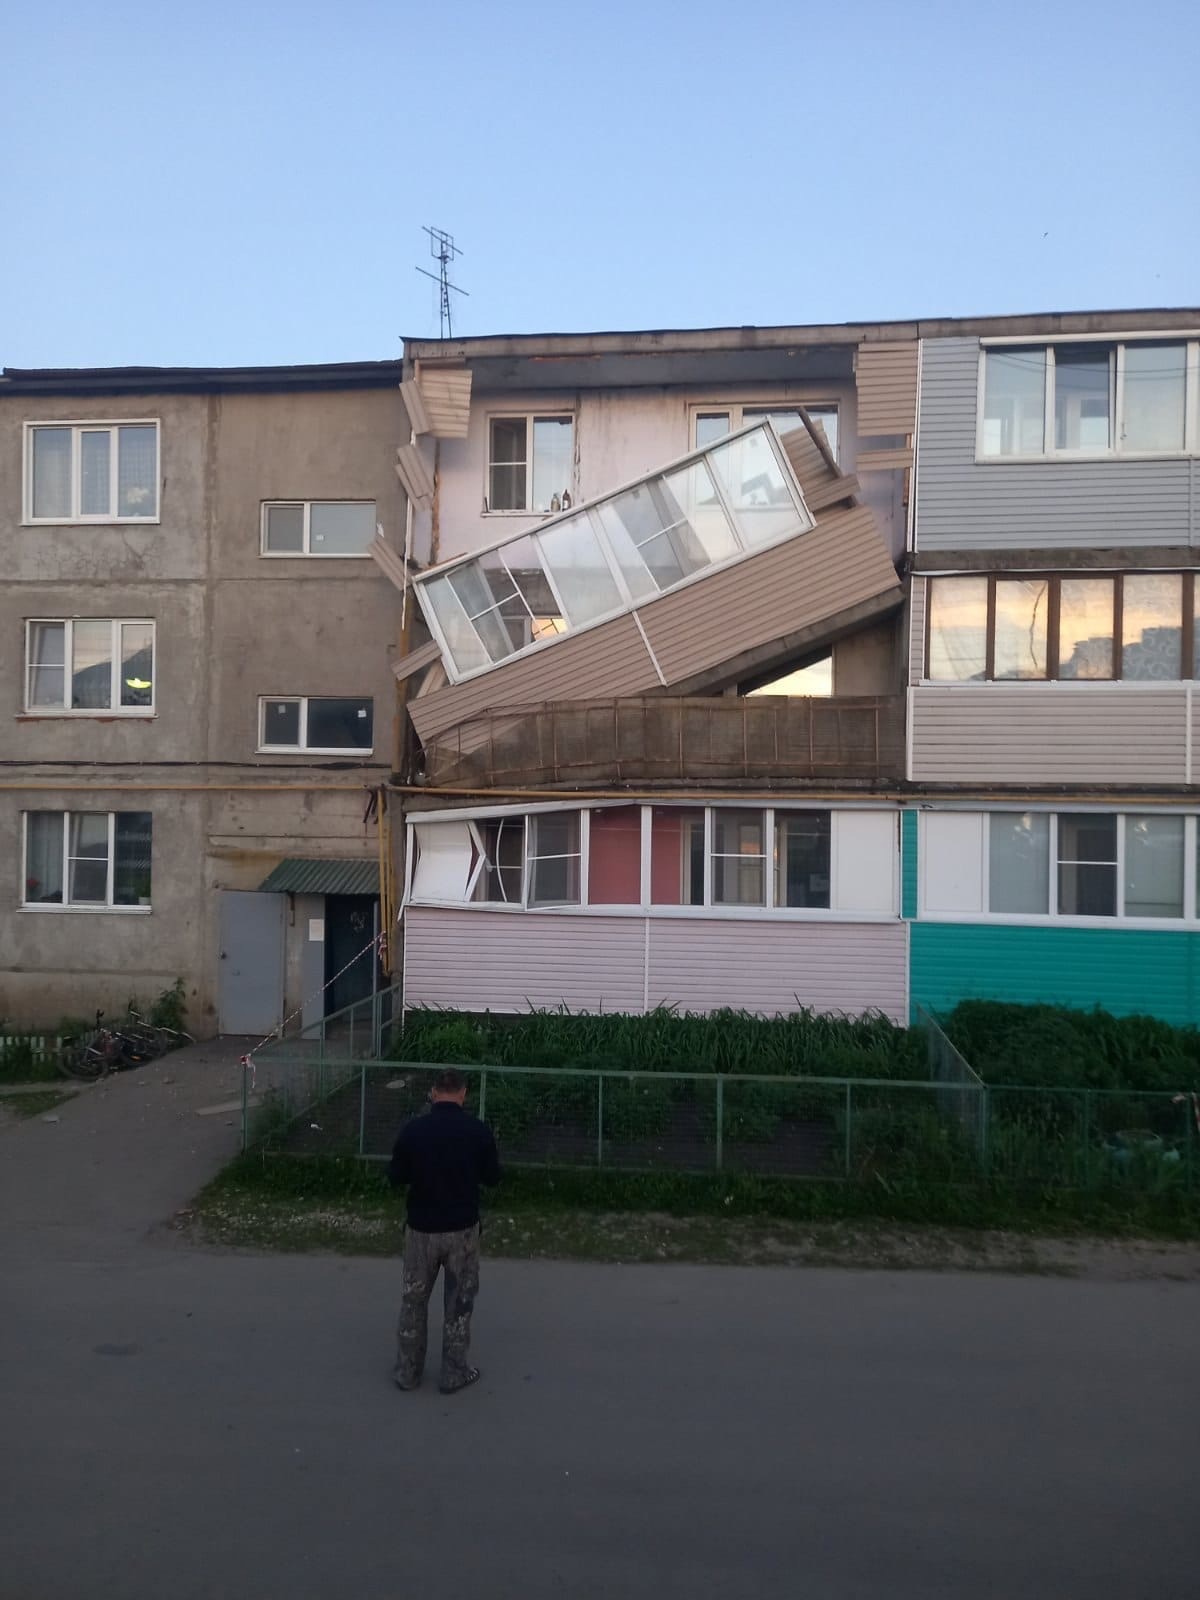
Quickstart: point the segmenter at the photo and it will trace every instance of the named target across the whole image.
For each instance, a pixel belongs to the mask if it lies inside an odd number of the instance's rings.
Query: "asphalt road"
[[[398,1274],[391,1262],[202,1252],[154,1228],[233,1135],[193,1115],[208,1088],[203,1058],[181,1093],[130,1082],[64,1109],[63,1123],[4,1129],[0,1139],[0,1593],[4,1600],[322,1600],[429,1593],[473,1597],[761,1597],[1172,1600],[1200,1593],[1195,1516],[1197,1445],[1194,1359],[1200,1286],[1185,1284],[786,1269],[615,1267],[485,1262],[474,1349],[485,1379],[463,1395],[399,1394],[389,1381]],[[90,1214],[80,1194],[112,1181]]]

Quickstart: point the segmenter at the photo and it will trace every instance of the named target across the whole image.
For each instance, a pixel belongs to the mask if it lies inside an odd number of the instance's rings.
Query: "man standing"
[[[408,1186],[402,1305],[397,1336],[396,1386],[407,1391],[419,1387],[426,1355],[428,1302],[440,1269],[444,1274],[444,1321],[440,1392],[450,1395],[477,1382],[481,1372],[467,1363],[471,1317],[479,1280],[479,1184],[496,1185],[501,1176],[495,1140],[486,1125],[465,1111],[466,1079],[449,1067],[437,1073],[430,1096],[432,1111],[405,1124],[396,1140],[388,1175],[393,1187]]]

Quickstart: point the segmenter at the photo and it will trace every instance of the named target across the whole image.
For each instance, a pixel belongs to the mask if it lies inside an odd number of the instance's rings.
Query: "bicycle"
[[[95,1027],[84,1034],[63,1040],[60,1056],[60,1067],[68,1075],[84,1081],[93,1081],[132,1065],[136,1064],[136,1052],[131,1043],[119,1032],[103,1025],[103,1011],[97,1010]]]

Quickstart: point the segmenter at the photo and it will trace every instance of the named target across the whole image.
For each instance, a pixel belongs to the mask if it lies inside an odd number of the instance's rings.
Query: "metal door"
[[[376,986],[375,961],[369,946],[378,929],[378,898],[366,895],[327,895],[325,899],[326,943],[326,1016],[370,996]]]
[[[285,896],[281,893],[221,891],[219,913],[220,950],[218,987],[219,1031],[223,1034],[270,1034],[282,1020],[284,981],[284,922]]]

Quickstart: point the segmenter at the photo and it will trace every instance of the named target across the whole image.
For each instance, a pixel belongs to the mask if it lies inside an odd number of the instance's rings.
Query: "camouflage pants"
[[[402,1305],[397,1332],[396,1382],[403,1388],[414,1388],[420,1383],[425,1361],[427,1341],[427,1307],[439,1270],[444,1274],[444,1319],[440,1387],[451,1390],[467,1381],[471,1317],[479,1283],[479,1224],[468,1229],[446,1233],[429,1233],[407,1228],[405,1238]]]

